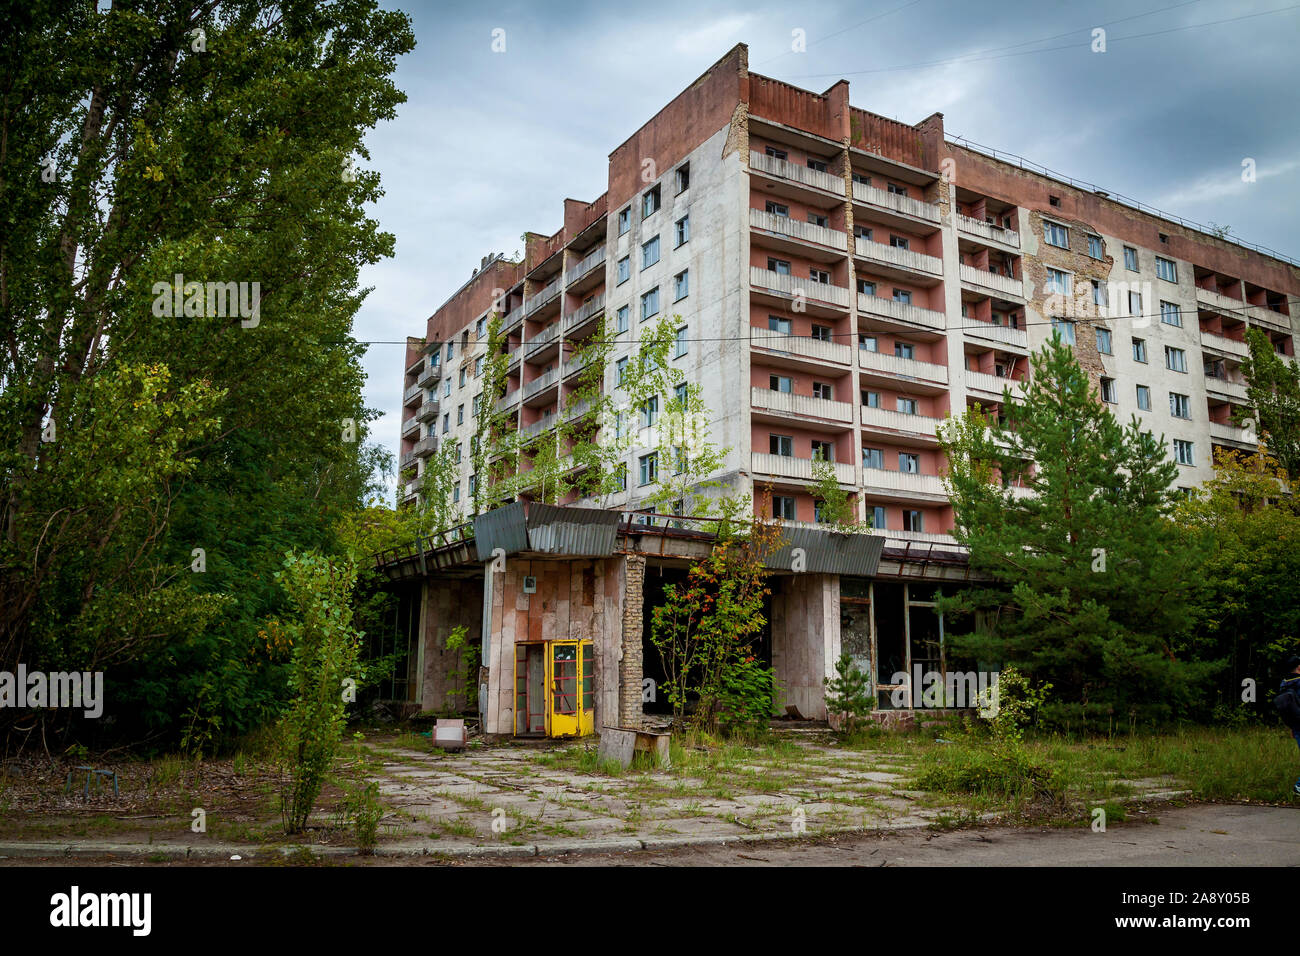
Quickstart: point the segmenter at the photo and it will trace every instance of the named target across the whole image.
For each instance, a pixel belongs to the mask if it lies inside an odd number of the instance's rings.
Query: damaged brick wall
[[[481,639],[482,617],[482,578],[430,580],[425,585],[423,628],[423,672],[421,676],[420,707],[423,712],[453,711],[459,713],[466,705],[465,693],[457,689],[464,681],[474,682],[477,678],[477,670],[472,664],[464,678],[453,682],[452,671],[462,669],[459,651],[451,651],[446,648],[447,638],[456,627],[463,626],[467,629],[467,640],[478,646]]]
[[[643,640],[643,612],[646,559],[644,555],[629,553],[626,557],[624,596],[622,622],[621,658],[619,664],[619,726],[626,728],[640,728],[642,723]]]

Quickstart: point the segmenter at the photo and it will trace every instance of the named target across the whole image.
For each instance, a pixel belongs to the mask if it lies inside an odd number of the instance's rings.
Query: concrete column
[[[820,720],[827,719],[824,678],[834,677],[836,661],[840,652],[840,607],[838,574],[798,574],[780,578],[780,590],[773,593],[771,626],[773,666],[779,685],[783,705],[796,707],[802,718]]]
[[[621,658],[619,664],[619,726],[627,728],[640,728],[642,719],[643,641],[643,590],[646,560],[644,555],[630,554],[626,558],[625,585],[622,620]]]

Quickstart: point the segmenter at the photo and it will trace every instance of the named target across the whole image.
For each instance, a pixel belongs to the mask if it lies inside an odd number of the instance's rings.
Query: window
[[[792,392],[792,378],[785,376],[769,375],[769,389],[775,391],[786,393],[788,394]]]
[[[1144,364],[1148,362],[1144,339],[1132,338],[1132,348],[1133,360]]]
[[[659,237],[656,236],[642,244],[641,250],[642,252],[642,270],[658,262],[660,258],[660,244]]]
[[[690,396],[690,385],[686,382],[680,382],[674,386],[674,397],[681,408],[686,409]]]
[[[807,216],[808,222],[813,225],[825,228],[829,227],[829,220],[827,216],[810,212]]]
[[[897,195],[903,198],[907,198],[908,192],[906,187],[891,182],[886,184],[888,193]]]
[[[624,357],[616,360],[616,384],[620,386],[625,384],[627,376],[628,362],[628,358]]]
[[[442,431],[445,435],[449,430],[450,424],[450,413],[443,414]]]
[[[687,215],[678,220],[675,224],[675,247],[679,247],[688,242],[690,238],[689,215]]]
[[[1059,196],[1055,196],[1049,195],[1049,204],[1050,206],[1059,208],[1061,205],[1061,200]]]
[[[769,446],[770,454],[783,457],[793,457],[793,438],[789,436],[770,434],[769,439]]]
[[[1166,365],[1168,369],[1180,372],[1186,372],[1185,352],[1181,349],[1166,346],[1164,350],[1166,359]]]
[[[791,320],[773,315],[768,315],[768,330],[787,335],[791,334]]]
[[[482,394],[474,396],[472,400],[471,407],[471,416],[477,418],[480,412]]]
[[[863,447],[862,462],[864,468],[869,469],[883,469],[883,450],[878,448],[871,448]]]
[[[1136,385],[1136,395],[1137,405],[1140,410],[1146,411],[1150,411],[1151,407],[1150,402],[1150,390],[1148,386],[1142,385]]]
[[[891,234],[890,239],[890,246],[896,248],[904,250],[909,249],[909,241],[906,237],[902,237]]]
[[[825,400],[833,400],[833,386],[831,383],[813,382],[813,397]]]
[[[1163,233],[1158,233],[1159,241],[1163,244],[1168,244],[1168,235]]]
[[[903,509],[903,531],[924,532],[923,512],[912,509]]]
[[[1110,330],[1099,327],[1095,329],[1098,352],[1109,355],[1113,354],[1112,347],[1112,338]]]
[[[1075,323],[1071,320],[1060,318],[1052,318],[1052,324],[1053,332],[1058,335],[1063,344],[1073,346],[1076,344]]]
[[[676,184],[676,192],[679,194],[687,190],[690,185],[690,166],[688,162],[677,169],[675,178]]]
[[[768,200],[765,204],[765,211],[769,214],[788,218],[789,214],[789,210],[787,205]]]
[[[630,258],[626,256],[617,261],[617,271],[616,284],[620,284],[626,281],[630,278]]]
[[[652,214],[660,208],[660,187],[657,185],[642,196],[642,219],[648,218]]]
[[[474,366],[474,377],[481,377],[484,364],[484,356],[480,356],[476,358]]]
[[[1072,274],[1048,267],[1046,270],[1047,274],[1046,289],[1047,293],[1054,293],[1067,296],[1072,294]]]
[[[453,503],[459,502],[460,498],[460,484],[458,481],[453,487],[453,492],[452,497]]]
[[[452,383],[449,377],[444,380],[443,397],[449,397],[451,393],[452,387]]]
[[[809,279],[820,284],[830,284],[830,273],[826,271],[810,267],[809,272]]]
[[[475,496],[477,492],[477,478],[476,474],[471,474],[468,479],[468,492],[471,497]]]
[[[1093,291],[1093,300],[1094,304],[1100,307],[1104,307],[1108,305],[1108,293],[1105,283],[1099,280],[1090,280]]]
[[[769,270],[781,275],[787,276],[792,275],[791,263],[787,260],[783,260],[773,257],[769,257],[767,261],[767,266]]]
[[[476,324],[475,334],[477,339],[480,339],[484,337],[486,328],[486,318],[479,318]]]
[[[681,475],[686,471],[688,466],[687,454],[684,446],[672,446],[671,451],[673,475]]]
[[[795,520],[795,498],[791,496],[782,496],[778,495],[773,497],[773,517],[786,520]]]
[[[1114,378],[1100,378],[1100,390],[1102,402],[1113,404],[1117,402]]]
[[[894,351],[895,357],[907,359],[915,359],[913,343],[899,342],[895,342]]]
[[[855,239],[860,239],[866,241],[872,240],[873,233],[871,228],[858,225],[854,225],[854,233]]]
[[[629,206],[618,212],[618,235],[620,236],[628,232],[630,228],[631,214],[631,207]]]
[[[874,506],[872,516],[872,528],[884,529],[887,527],[886,516],[886,509],[882,506]]]
[[[807,158],[807,168],[822,172],[827,172],[827,165],[824,161],[811,158]]]
[[[862,279],[857,279],[857,290],[859,294],[874,296],[876,295],[876,283]]]
[[[1044,227],[1045,239],[1048,244],[1058,247],[1067,249],[1069,248],[1067,228],[1059,224],[1050,221],[1044,220]]]
[[[835,447],[833,442],[818,440],[811,440],[811,451],[813,460],[831,462],[835,462]]]
[[[627,462],[620,462],[616,468],[615,473],[615,477],[617,484],[617,490],[621,491],[625,491],[627,487]]]
[[[653,452],[639,458],[639,484],[643,486],[653,483],[657,480],[657,452]]]
[[[1160,311],[1162,323],[1178,327],[1182,326],[1180,307],[1175,303],[1160,301]]]
[[[465,406],[463,404],[458,406],[457,413],[457,424],[460,425],[464,423],[464,410]]]
[[[1098,259],[1102,259],[1104,255],[1104,247],[1102,237],[1094,235],[1088,235],[1088,254],[1091,258]]]
[[[641,296],[641,321],[645,321],[659,312],[659,293],[658,286]]]
[[[1138,266],[1137,251],[1134,247],[1123,246],[1124,263],[1127,270],[1135,272],[1139,271]]]
[[[896,400],[896,408],[898,412],[903,414],[914,415],[918,414],[918,403],[915,398],[899,397]]]
[[[788,154],[786,150],[779,149],[768,145],[765,149],[765,154],[769,157],[784,161],[788,159]]]
[[[448,342],[447,345],[446,356],[448,361],[452,360],[454,357],[455,342]]]
[[[684,298],[689,294],[689,270],[685,270],[674,277],[674,301],[679,301]]]
[[[454,461],[456,464],[460,464],[462,460],[462,443],[458,442],[454,444]]]
[[[821,499],[814,499],[814,521],[817,523],[824,523],[828,521],[828,517],[826,507],[826,502]]]
[[[903,304],[911,304],[912,300],[912,295],[911,291],[894,288],[892,291],[892,298],[895,302]]]
[[[879,392],[865,390],[861,390],[861,403],[864,407],[877,408],[881,408],[881,396]]]
[[[811,325],[810,337],[823,342],[831,342],[833,333],[831,327],[824,326],[815,323]]]
[[[468,371],[468,367],[463,367],[459,370],[458,383],[458,388],[464,387],[466,383]]]
[[[658,395],[651,396],[642,404],[640,412],[641,427],[651,427],[656,423],[658,415]]]
[[[1177,282],[1177,278],[1176,263],[1171,260],[1156,256],[1156,273],[1158,278],[1170,282]]]
[[[630,308],[625,305],[618,308],[616,312],[616,333],[620,333],[628,331],[629,325],[629,316]]]
[[[1190,419],[1190,398],[1187,394],[1169,393],[1170,412],[1171,416],[1184,419]]]
[[[1176,461],[1180,464],[1185,465],[1195,465],[1194,452],[1194,443],[1190,441],[1174,439],[1173,443]]]
[[[898,452],[898,459],[899,465],[898,470],[904,473],[919,474],[919,454],[914,453]]]
[[[867,351],[878,352],[878,337],[871,335],[859,334],[859,348]]]
[[[855,172],[851,172],[852,183],[867,186],[871,186],[871,176],[866,175]]]
[[[687,327],[682,327],[676,331],[674,342],[675,347],[674,352],[674,358],[679,358],[685,356],[688,351]]]

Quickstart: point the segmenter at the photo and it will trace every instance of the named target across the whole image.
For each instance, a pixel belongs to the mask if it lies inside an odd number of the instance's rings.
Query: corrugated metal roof
[[[524,503],[517,501],[474,517],[474,539],[478,555],[484,561],[488,560],[496,549],[503,549],[506,554],[515,554],[529,549]]]
[[[562,507],[533,503],[529,505],[527,522],[530,550],[539,553],[589,557],[601,557],[613,554],[618,528],[623,516],[620,512],[601,509]]]
[[[783,530],[785,545],[773,554],[766,564],[772,569],[795,570],[795,548],[803,549],[800,571],[808,573],[821,573],[863,576],[872,576],[876,574],[884,544],[883,536],[861,533],[850,533],[808,528],[787,528]]]

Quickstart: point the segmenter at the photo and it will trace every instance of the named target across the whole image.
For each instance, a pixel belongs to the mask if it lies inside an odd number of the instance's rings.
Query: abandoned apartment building
[[[1183,488],[1213,477],[1213,448],[1258,448],[1240,416],[1248,406],[1243,370],[1248,328],[1263,332],[1279,355],[1292,362],[1300,293],[1300,265],[1271,251],[1241,243],[1013,157],[946,136],[940,112],[911,125],[851,106],[846,80],[818,94],[749,71],[747,46],[737,45],[609,154],[606,190],[593,201],[565,199],[562,226],[550,235],[528,232],[520,262],[490,255],[406,343],[398,503],[420,508],[434,488],[450,487],[447,504],[469,516],[478,494],[474,441],[486,402],[526,439],[562,433],[556,426],[582,414],[583,346],[602,333],[614,340],[600,391],[626,406],[623,372],[644,330],[670,315],[677,329],[670,360],[710,410],[709,437],[726,459],[713,476],[739,496],[771,488],[771,513],[826,559],[813,572],[776,568],[765,646],[788,706],[807,718],[825,717],[823,685],[842,646],[871,669],[884,707],[893,674],[943,660],[944,623],[930,606],[937,588],[968,573],[943,480],[947,464],[936,434],[942,419],[977,406],[995,414],[1023,394],[1031,355],[1055,332],[1068,344],[1117,418],[1165,435]],[[570,733],[637,719],[643,682],[657,679],[642,611],[705,545],[698,528],[648,513],[660,466],[654,444],[639,433],[616,471],[622,489],[599,503],[568,494],[564,521],[531,499],[527,453],[515,465],[523,488],[505,512],[475,515],[459,534],[385,557],[384,569],[402,591],[408,671],[387,693],[420,709],[443,710],[453,668],[446,659],[445,635],[460,623],[483,641],[483,730],[495,734]],[[842,542],[825,528],[812,465],[824,459],[870,533]],[[504,389],[484,395],[488,361],[506,366]],[[663,396],[628,412],[651,427]],[[582,468],[571,448],[555,448],[560,469]],[[516,539],[502,546],[498,524],[512,522]],[[427,481],[435,458],[453,473]],[[507,552],[503,571],[489,567],[498,546]]]

